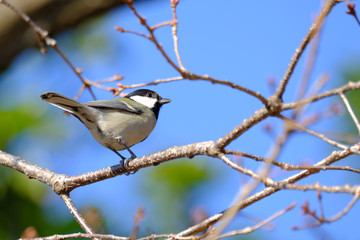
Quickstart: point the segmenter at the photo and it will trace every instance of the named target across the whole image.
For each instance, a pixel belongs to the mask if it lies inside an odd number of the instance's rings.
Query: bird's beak
[[[161,105],[166,104],[171,102],[171,100],[166,98],[162,98],[164,99],[160,99],[159,102]]]

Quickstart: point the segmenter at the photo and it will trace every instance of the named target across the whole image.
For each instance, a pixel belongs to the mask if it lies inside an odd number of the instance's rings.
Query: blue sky
[[[267,84],[268,78],[281,79],[293,54],[310,27],[313,20],[320,8],[321,1],[207,1],[203,0],[191,1],[181,0],[178,9],[179,29],[179,48],[183,63],[188,70],[198,74],[207,74],[216,78],[232,81],[268,96],[272,93]],[[52,117],[63,129],[52,130],[59,137],[57,141],[40,140],[43,133],[39,133],[37,141],[25,136],[14,144],[13,150],[23,158],[57,172],[72,175],[94,170],[116,164],[118,160],[112,152],[99,145],[77,119],[65,117],[62,112],[41,101],[39,97],[43,92],[54,91],[74,97],[80,87],[80,81],[58,55],[52,51],[47,55],[43,55],[36,49],[29,49],[20,55],[1,77],[0,88],[9,89],[0,99],[10,99],[15,103],[26,99],[37,104],[39,114]],[[187,80],[150,87],[164,97],[173,99],[172,103],[163,107],[156,128],[147,140],[131,148],[140,157],[173,146],[218,139],[262,107],[259,101],[248,95],[225,86],[213,85],[207,82],[191,82]],[[91,80],[105,79],[117,74],[125,76],[123,84],[134,84],[178,76],[149,40],[136,36],[117,32],[115,26],[145,32],[128,8],[124,7],[112,11],[101,17],[74,30],[65,32],[55,37],[60,48],[70,59],[75,66],[81,68],[85,77]],[[329,235],[329,239],[355,239],[359,232],[354,223],[360,210],[357,204],[348,215],[336,222],[316,229],[293,232],[290,227],[305,225],[300,206],[305,200],[309,200],[312,207],[318,206],[315,192],[306,193],[293,191],[279,192],[245,209],[244,213],[263,219],[295,202],[297,206],[294,210],[275,220],[276,229],[272,231],[261,230],[256,234],[266,239],[277,239],[288,237],[295,239],[318,239],[321,234]],[[345,13],[346,5],[342,3],[336,6],[327,19],[321,36],[319,52],[311,79],[311,84],[324,73],[330,73],[330,79],[326,89],[338,86],[351,79],[342,79],[342,72],[345,67],[358,65],[360,53],[360,29],[354,19]],[[142,199],[137,189],[148,169],[144,169],[129,177],[122,176],[76,190],[71,194],[78,207],[94,204],[102,206],[103,214],[111,223],[110,230],[117,228],[117,224],[123,224],[130,232],[132,225],[121,221],[131,219],[139,205],[147,206],[146,199]],[[205,206],[211,215],[223,210],[231,204],[241,186],[241,176],[217,159],[206,159],[201,162],[220,172],[218,179],[199,191],[196,204]],[[300,134],[290,140],[278,160],[294,163],[307,159],[317,161],[330,154],[333,148],[311,136]],[[272,124],[277,132],[282,129],[277,119],[267,119],[233,142],[229,147],[267,157],[274,140],[263,130],[266,123]],[[157,0],[134,4],[151,25],[172,19],[169,1]],[[306,184],[317,182],[330,185],[356,184],[357,179],[354,175],[337,172],[324,172],[300,182]],[[324,194],[325,214],[329,217],[342,210],[352,197]],[[284,102],[293,101],[304,68],[305,52],[291,79],[284,96]],[[156,35],[170,56],[175,60],[170,27],[164,27],[155,31]],[[317,130],[338,129],[341,116],[334,119],[327,119],[313,127]],[[56,194],[49,194],[44,204],[48,206],[57,206],[54,211],[59,212],[67,211]],[[325,108],[338,99],[332,98],[308,108],[308,114],[314,113]],[[98,89],[93,89],[98,99],[111,99],[111,93]],[[244,226],[245,219],[239,216],[231,227]],[[92,100],[90,94],[86,92],[78,99],[83,102]],[[258,165],[247,159],[245,165],[256,170]],[[273,175],[279,179],[285,176],[274,170]],[[342,164],[349,164],[359,158],[353,157]]]

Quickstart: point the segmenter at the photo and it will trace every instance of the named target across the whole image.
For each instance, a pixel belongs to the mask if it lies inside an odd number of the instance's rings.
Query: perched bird
[[[81,103],[75,100],[54,92],[48,92],[41,95],[41,98],[49,103],[70,113],[79,119],[89,130],[95,139],[103,146],[113,151],[124,160],[128,160],[116,151],[127,149],[131,155],[131,160],[137,157],[130,149],[130,147],[146,139],[155,127],[158,117],[160,108],[165,104],[171,102],[171,100],[159,96],[156,92],[146,89],[140,89],[130,93],[124,97],[110,100],[103,100],[93,101],[85,103]]]

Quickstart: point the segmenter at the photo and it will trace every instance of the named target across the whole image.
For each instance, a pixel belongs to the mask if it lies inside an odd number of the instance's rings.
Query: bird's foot
[[[126,171],[125,175],[128,175],[136,173],[138,170],[130,171],[129,168],[129,162],[135,158],[131,157],[130,159],[123,159],[121,162],[123,166]]]

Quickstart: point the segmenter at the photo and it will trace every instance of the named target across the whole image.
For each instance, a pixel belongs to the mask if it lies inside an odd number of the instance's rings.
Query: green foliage
[[[348,98],[354,111],[357,116],[360,116],[360,91],[351,91],[346,94],[346,95]],[[358,68],[354,69],[349,69],[344,71],[344,78],[346,81],[351,81],[355,82],[360,81],[360,72]]]
[[[76,232],[81,230],[78,224],[72,219],[63,223],[56,222],[51,224],[49,217],[43,209],[42,204],[46,195],[48,187],[42,183],[35,180],[28,179],[25,175],[4,166],[0,166],[0,239],[15,239],[19,238],[25,229],[32,226],[40,236],[51,235],[55,233],[61,233]],[[37,131],[30,131],[45,125],[48,120],[42,116],[36,111],[36,106],[25,103],[20,106],[16,106],[5,110],[0,108],[0,149],[6,151],[9,143],[13,141],[21,134],[33,132],[34,133]],[[47,138],[53,135],[47,133]],[[51,124],[57,124],[53,120]]]
[[[360,72],[358,68],[356,63],[354,67],[354,65],[347,65],[343,70],[343,78],[344,84],[348,82],[348,81],[352,81],[355,82],[360,81]],[[355,90],[357,91],[350,91],[346,93],[346,96],[356,116],[360,119],[360,90]],[[356,127],[346,109],[345,111],[345,118],[344,118],[346,122],[342,125],[346,127],[345,128],[344,130],[350,133],[356,133],[357,131]],[[350,142],[352,143],[357,140],[353,138],[358,134],[352,134],[352,136],[346,136],[345,142]],[[355,62],[359,63],[359,61],[354,61],[355,64]]]
[[[141,188],[142,192],[150,200],[153,207],[148,215],[155,216],[157,218],[151,220],[152,225],[155,223],[161,225],[159,231],[175,232],[180,230],[190,224],[190,209],[195,206],[191,205],[192,199],[196,195],[195,190],[202,184],[214,177],[215,171],[212,171],[206,163],[206,159],[195,159],[179,159],[176,161],[165,163],[150,170],[144,177],[143,187]],[[149,212],[146,208],[145,212]]]
[[[8,110],[0,109],[0,131],[1,135],[0,140],[0,149],[5,149],[7,144],[17,135],[22,131],[31,127],[41,124],[41,120],[35,115],[33,111],[34,107],[28,106],[24,106],[20,107],[18,106]]]
[[[349,133],[350,134],[344,135],[344,141],[348,144],[354,144],[354,143],[359,141],[358,135],[358,131],[351,117],[348,113],[346,109],[345,112],[345,118],[343,118],[342,125],[345,126],[345,131]],[[358,67],[358,66],[360,62],[355,60],[352,62],[354,65],[347,66],[343,71],[343,78],[345,83],[349,81],[351,81],[355,82],[360,81],[360,71]],[[346,96],[351,106],[351,107],[358,119],[360,119],[360,93],[359,89],[354,91],[346,92]],[[354,167],[358,167],[359,165],[358,161],[352,161],[351,163]]]
[[[75,221],[66,222],[62,224],[56,222],[51,224],[49,217],[42,208],[41,204],[46,194],[47,190],[45,185],[34,180],[30,180],[24,175],[13,170],[4,168],[0,168],[0,235],[0,239],[16,239],[20,237],[22,232],[27,228],[33,226],[40,236],[50,235],[54,233],[66,233],[72,231],[80,231],[81,229]]]

